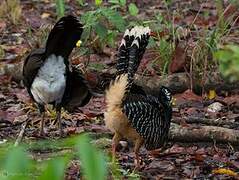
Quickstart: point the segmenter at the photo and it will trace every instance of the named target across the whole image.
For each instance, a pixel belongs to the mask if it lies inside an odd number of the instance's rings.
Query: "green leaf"
[[[6,159],[4,168],[7,172],[12,173],[18,173],[26,171],[26,170],[28,167],[30,161],[27,157],[27,154],[22,147],[16,147],[12,149],[11,149],[7,155],[6,154]]]
[[[83,42],[84,45],[90,37],[91,32],[91,28],[90,27],[86,27],[85,29],[84,27],[84,30],[81,37],[83,38],[81,38]]]
[[[136,16],[139,12],[138,8],[137,7],[134,3],[130,3],[128,9],[129,7],[129,11],[132,16]]]
[[[108,44],[110,47],[114,47],[115,45],[115,41],[116,35],[115,31],[110,31],[107,35],[106,39]]]
[[[31,162],[27,155],[26,151],[21,147],[15,147],[8,150],[9,152],[4,156],[6,157],[2,167],[1,168],[0,175],[0,179],[14,180],[21,179],[32,179],[31,174],[29,173],[31,165]]]
[[[39,180],[45,180],[49,179],[54,180],[59,180],[64,179],[64,175],[65,169],[67,163],[65,162],[67,162],[65,158],[57,158],[48,162],[47,163],[47,164],[40,177],[36,178]]]
[[[108,2],[112,4],[120,5],[121,6],[125,6],[126,4],[126,0],[109,0]]]
[[[56,4],[56,9],[58,17],[59,18],[63,16],[64,16],[65,10],[65,5],[64,0],[55,0]]]
[[[119,0],[119,2],[121,6],[125,6],[126,4],[126,0]]]
[[[107,171],[106,170],[106,166],[105,159],[102,153],[101,153],[94,147],[89,143],[89,139],[85,136],[81,136],[81,137],[79,140],[77,145],[78,153],[79,156],[81,161],[81,165],[85,176],[87,180],[95,180],[97,176],[97,180],[102,180],[106,179],[106,175]]]
[[[98,21],[98,16],[96,11],[89,11],[85,13],[81,16],[81,21],[86,25],[83,27],[88,27],[95,26],[96,23],[97,25]]]
[[[107,35],[107,29],[103,24],[99,23],[95,25],[95,30],[97,34],[100,38],[102,41]]]
[[[118,12],[111,9],[105,8],[101,11],[102,13],[105,17],[106,18],[108,19],[111,24],[112,22],[112,25],[116,27],[119,31],[123,32],[125,29],[125,24],[126,24],[124,19],[122,17]]]
[[[214,53],[214,58],[218,60],[219,62],[219,68],[223,75],[228,78],[231,82],[238,80],[239,80],[239,46],[232,45],[228,45],[224,47],[222,48],[224,49],[218,50],[218,51]]]
[[[109,0],[108,2],[112,4],[119,4],[119,0]]]
[[[102,0],[95,0],[95,4],[96,6],[100,6],[102,4]]]

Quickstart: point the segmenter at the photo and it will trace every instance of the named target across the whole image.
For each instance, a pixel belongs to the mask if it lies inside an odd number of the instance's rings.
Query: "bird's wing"
[[[128,101],[124,102],[123,109],[123,111],[126,115],[133,128],[135,128],[138,133],[145,139],[145,147],[149,150],[158,148],[163,145],[167,138],[170,124],[170,118],[168,121],[168,119],[165,115],[163,107],[157,106],[153,103],[149,101],[148,102],[146,97],[142,98],[138,98],[138,100]]]
[[[69,76],[67,78],[67,85],[64,96],[64,108],[70,111],[74,110],[74,108],[79,107],[81,107],[87,104],[91,98],[91,92],[87,82],[84,78],[82,73],[77,69],[74,67],[72,67],[72,71],[70,73],[69,71]]]
[[[43,64],[43,57],[45,50],[43,49],[37,49],[33,51],[27,56],[27,57],[24,62],[23,71],[23,81],[25,86],[26,86],[29,92],[30,89],[34,79],[37,74],[39,69]]]

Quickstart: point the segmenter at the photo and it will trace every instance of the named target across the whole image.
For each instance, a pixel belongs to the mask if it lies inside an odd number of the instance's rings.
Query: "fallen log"
[[[192,125],[188,127],[182,127],[182,126],[175,123],[171,123],[171,125],[169,135],[169,140],[173,142],[192,143],[220,143],[225,144],[229,143],[232,145],[239,145],[239,130],[237,130],[226,128],[214,126],[194,126]],[[93,139],[108,138],[112,137],[113,134],[109,131],[105,131],[105,133],[100,133],[102,134],[96,133],[89,132],[91,133],[89,133]],[[110,146],[110,141],[106,141],[108,142],[106,146]]]
[[[174,117],[171,121],[177,124],[179,124],[183,121],[182,120],[189,124],[200,124],[212,126],[221,126],[231,129],[239,129],[239,122],[235,121],[235,118],[236,118],[239,117],[239,115],[235,116],[236,117],[231,119],[220,118],[216,119],[212,119],[196,117]]]
[[[201,142],[210,142],[225,143],[229,143],[233,145],[239,145],[239,130],[230,129],[221,127],[213,126],[197,126],[183,127],[177,124],[173,123],[171,123],[170,134],[169,136],[171,141],[176,142],[194,142],[192,143]]]
[[[173,73],[175,74],[164,76],[149,76],[135,75],[136,79],[135,80],[136,84],[142,86],[147,91],[157,91],[161,85],[162,85],[166,86],[170,88],[174,94],[183,92],[191,87],[190,81],[190,77],[185,73]],[[238,91],[239,87],[239,82],[233,82],[233,83],[225,81],[223,78],[220,74],[221,73],[213,72],[212,73],[208,73],[208,74],[204,83],[205,84],[201,84],[196,81],[192,84],[193,90],[199,94],[201,93],[203,88],[205,89],[203,90],[215,89],[216,92],[226,91],[230,92],[235,91],[233,90]],[[19,62],[21,63],[11,64],[2,64],[0,67],[0,75],[7,75],[12,76],[14,80],[20,81],[22,78],[22,72],[23,62]],[[101,77],[102,72],[96,75],[100,77]],[[112,77],[113,79],[113,74]]]
[[[170,88],[174,94],[183,92],[191,87],[190,81],[190,77],[185,73],[173,73],[175,74],[164,76],[146,76],[136,75],[135,81],[137,85],[139,85],[145,88],[145,89],[156,90],[162,85],[166,86]],[[226,91],[230,92],[234,90],[238,90],[239,88],[239,82],[229,82],[223,79],[223,77],[219,74],[221,73],[213,72],[209,74],[208,74],[205,82],[202,84],[196,81],[193,81],[193,85],[192,83],[193,90],[199,94],[201,93],[203,88],[207,91],[207,90],[214,89],[217,93],[222,91]]]

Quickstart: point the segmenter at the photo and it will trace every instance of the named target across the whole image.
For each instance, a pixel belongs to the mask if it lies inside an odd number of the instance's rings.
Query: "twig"
[[[197,13],[189,27],[191,29],[193,25],[197,19],[203,7],[203,5],[201,5]],[[207,0],[205,3],[207,3],[209,1]]]
[[[27,119],[22,125],[21,130],[14,144],[15,147],[18,146],[22,139],[27,125],[29,121],[29,119]]]

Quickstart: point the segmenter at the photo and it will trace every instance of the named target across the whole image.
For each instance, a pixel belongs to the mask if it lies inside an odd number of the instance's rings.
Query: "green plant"
[[[157,67],[159,67],[158,72],[159,70],[162,74],[166,74],[168,71],[168,66],[172,58],[172,54],[175,48],[175,33],[176,29],[173,24],[173,22],[166,20],[164,17],[161,13],[156,13],[153,19],[149,21],[145,21],[143,24],[150,26],[155,35],[153,39],[151,37],[148,47],[149,48],[153,49],[153,51],[157,54],[155,59],[153,60],[151,65]],[[164,34],[163,36],[161,35]]]
[[[152,42],[150,42],[149,46],[153,48],[157,55],[156,55],[155,59],[152,60],[151,66],[155,67],[155,69],[156,69],[163,74],[167,74],[168,70],[168,66],[172,58],[172,54],[174,49],[172,42],[171,42],[164,38],[158,37],[160,38],[155,41],[153,39]],[[160,67],[159,68],[159,69],[156,68]]]
[[[138,8],[137,7],[134,3],[130,3],[128,7],[129,11],[129,12],[132,16],[136,16],[139,12]]]
[[[64,1],[66,0],[55,0],[56,6],[56,10],[58,18],[62,17],[63,15],[64,17],[65,11],[65,5]]]
[[[81,16],[81,20],[85,26],[84,27],[84,31],[82,37],[84,44],[88,44],[85,46],[92,47],[96,51],[100,53],[104,47],[104,46],[108,45],[110,46],[114,46],[114,39],[115,39],[118,32],[123,32],[125,29],[126,23],[122,16],[121,16],[119,12],[114,9],[106,7],[99,7],[95,10],[89,11],[84,14]]]
[[[89,139],[85,137],[84,136],[77,144],[78,154],[80,158],[83,170],[83,172],[87,180],[93,180],[97,177],[98,180],[102,180],[106,179],[106,173],[107,175],[106,166],[106,162],[104,156],[96,149],[90,144],[89,143]]]
[[[198,32],[198,39],[195,44],[196,44],[192,51],[192,60],[190,65],[191,69],[190,70],[190,74],[194,75],[195,79],[197,79],[198,83],[203,84],[205,82],[208,72],[217,71],[219,66],[218,61],[213,61],[213,54],[218,51],[219,44],[223,44],[231,31],[233,26],[234,22],[235,13],[225,19],[224,15],[225,11],[224,9],[223,11],[223,5],[221,1],[216,1],[217,12],[219,15],[219,17],[213,30],[212,30],[207,27],[205,27],[202,31]]]
[[[1,152],[0,157],[1,162],[0,169],[0,179],[23,179],[35,179],[44,180],[51,179],[56,180],[64,178],[65,171],[68,164],[71,159],[76,157],[80,159],[83,171],[83,175],[87,180],[91,180],[95,177],[100,180],[106,179],[107,172],[106,169],[106,160],[103,154],[99,151],[92,145],[91,145],[88,137],[84,135],[80,135],[82,136],[67,139],[63,141],[53,142],[43,142],[37,143],[39,147],[36,147],[36,143],[32,148],[33,145],[29,146],[18,147],[14,147],[10,145],[4,147],[4,152]],[[32,151],[36,148],[43,147],[49,148],[49,145],[53,147],[62,146],[75,146],[75,153],[67,153],[63,154],[59,157],[52,158],[41,162],[35,161],[29,157],[29,153],[26,149]]]
[[[0,18],[7,17],[12,23],[16,25],[16,23],[17,25],[21,17],[22,8],[21,10],[20,0],[3,0],[3,1],[0,6]]]
[[[94,9],[86,12],[80,17],[82,22],[85,26],[84,27],[84,31],[82,37],[83,41],[85,45],[84,47],[92,47],[86,51],[82,50],[86,53],[89,53],[91,48],[92,49],[100,54],[105,46],[111,46],[111,47],[115,45],[115,39],[118,33],[119,32],[123,32],[125,29],[127,24],[123,16],[118,11],[126,8],[126,0],[109,0],[110,6],[102,6],[103,0],[95,0],[95,5],[96,5]],[[56,0],[56,8],[58,17],[63,16],[65,11],[65,5],[64,0]],[[137,7],[134,3],[130,3],[128,8],[130,15],[135,16],[137,15],[139,11]],[[77,0],[78,4],[81,6],[85,5],[83,0]]]
[[[226,77],[232,82],[238,80],[239,80],[239,46],[233,45],[226,45],[221,49],[214,53],[214,58],[218,60],[219,62],[219,66],[220,70],[223,74]]]

